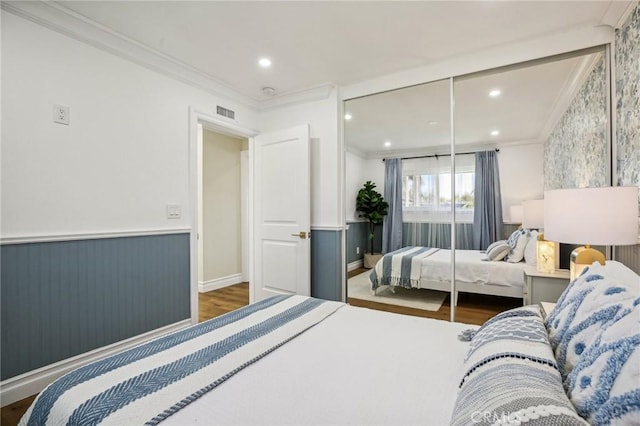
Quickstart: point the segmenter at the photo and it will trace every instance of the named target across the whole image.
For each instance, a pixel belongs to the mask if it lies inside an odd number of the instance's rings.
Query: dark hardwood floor
[[[199,293],[199,321],[201,322],[221,315],[225,313],[230,312],[248,304],[249,304],[249,284],[245,282],[220,289],[204,293]]]
[[[456,310],[456,321],[471,324],[481,324],[496,314],[520,305],[517,299],[502,297],[477,295],[460,293]],[[201,322],[234,310],[249,304],[249,283],[241,283],[218,290],[199,294],[199,321]],[[450,315],[449,298],[448,296],[441,308],[436,312],[385,304],[350,298],[347,301],[351,305],[408,315],[448,320]],[[5,426],[12,426],[17,425],[20,419],[34,399],[35,395],[1,408],[0,425]],[[361,268],[348,273],[348,278],[367,271]]]
[[[470,324],[481,325],[490,318],[499,313],[518,306],[522,306],[522,301],[514,298],[464,293],[460,293],[458,299],[458,304],[455,311],[455,321]],[[401,306],[391,305],[352,298],[348,298],[348,303],[354,306],[357,306],[408,315],[432,318],[446,320],[450,320],[450,299],[448,295],[438,311],[429,311]],[[358,275],[367,271],[367,269],[361,268],[348,273],[348,278]]]

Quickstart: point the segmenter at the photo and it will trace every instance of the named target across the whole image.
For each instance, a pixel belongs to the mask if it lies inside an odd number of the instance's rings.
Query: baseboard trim
[[[347,264],[347,271],[349,272],[363,267],[364,262],[363,259],[361,259]]]
[[[3,407],[38,393],[56,379],[74,369],[146,342],[169,333],[191,325],[191,319],[186,319],[122,341],[75,356],[28,372],[5,380],[0,383],[0,403]]]
[[[203,282],[198,282],[198,289],[200,293],[208,292],[226,287],[243,282],[243,278],[242,273],[239,273]]]

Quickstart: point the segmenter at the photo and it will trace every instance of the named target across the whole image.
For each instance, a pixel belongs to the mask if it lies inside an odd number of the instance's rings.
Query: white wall
[[[189,144],[188,114],[190,105],[214,115],[217,104],[236,110],[239,125],[256,128],[255,113],[243,107],[167,77],[3,11],[2,16],[2,166],[1,174],[2,206],[1,230],[3,238],[31,236],[177,228],[190,227],[188,150]],[[52,109],[56,102],[70,107],[70,126],[52,123]],[[181,204],[182,219],[166,219],[167,203]]]
[[[242,247],[241,230],[241,177],[240,154],[244,142],[240,139],[204,130],[203,135],[203,217],[203,258],[204,264],[203,277],[204,281],[208,281],[242,273],[241,251]]]
[[[311,190],[311,227],[336,227],[341,226],[341,206],[339,194],[342,190],[341,159],[342,153],[338,149],[338,106],[337,94],[334,89],[329,97],[323,100],[281,107],[263,112],[259,118],[259,128],[261,132],[275,131],[306,123],[310,123]]]
[[[376,189],[379,193],[384,194],[384,162],[380,159],[365,159],[354,153],[347,151],[345,161],[345,175],[346,221],[360,220],[355,210],[357,193],[363,186],[366,181],[371,181],[376,184]]]
[[[356,209],[356,198],[359,190],[362,186],[366,179],[363,178],[364,173],[363,172],[365,160],[356,154],[346,151],[345,156],[345,199],[346,211],[345,220],[348,221],[358,220]]]
[[[501,190],[502,196],[503,218],[504,222],[511,222],[510,205],[520,205],[523,201],[543,198],[543,187],[544,183],[543,168],[543,145],[539,143],[523,145],[502,145],[498,154]]]

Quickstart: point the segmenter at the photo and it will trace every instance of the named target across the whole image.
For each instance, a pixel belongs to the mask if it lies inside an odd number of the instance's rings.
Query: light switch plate
[[[181,206],[177,204],[167,204],[167,218],[170,219],[180,219],[181,217]]]

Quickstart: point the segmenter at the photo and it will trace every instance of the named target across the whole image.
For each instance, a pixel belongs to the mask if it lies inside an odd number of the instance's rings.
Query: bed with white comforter
[[[589,424],[640,424],[640,332],[640,277],[623,265],[610,261],[604,266],[593,264],[570,284],[546,318],[537,305],[516,308],[496,315],[480,327],[370,310],[301,296],[276,296],[87,365],[64,376],[41,392],[23,418],[20,424],[43,425],[135,424],[214,425],[478,425],[507,424],[582,426]]]
[[[451,272],[451,250],[421,247],[405,247],[384,256],[376,265],[370,277],[371,289],[374,294],[377,288],[381,285],[401,286],[406,288],[429,289],[450,292]],[[465,292],[523,298],[525,262],[488,261],[486,252],[475,250],[456,250],[455,255],[456,283],[456,302],[458,292]]]
[[[469,345],[456,339],[458,332],[469,327],[461,324],[376,311],[300,296],[269,299],[79,369],[59,379],[41,393],[22,420],[22,424],[173,424],[177,425],[206,424],[246,425],[251,424],[397,424],[447,424],[451,416],[463,359]]]

